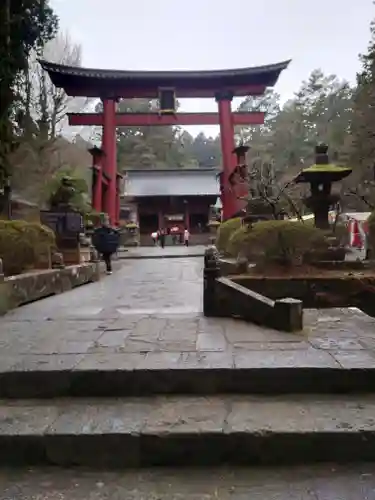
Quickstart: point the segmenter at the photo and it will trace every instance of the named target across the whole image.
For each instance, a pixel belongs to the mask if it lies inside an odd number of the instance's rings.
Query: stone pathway
[[[229,319],[203,318],[202,313],[202,258],[124,261],[119,270],[99,282],[81,287],[61,295],[51,297],[15,310],[0,319],[0,373],[8,370],[59,369],[100,369],[124,366],[151,368],[243,368],[286,367],[375,368],[375,320],[355,309],[312,311],[305,312],[305,331],[300,334],[288,334]]]
[[[314,467],[282,468],[257,468],[186,469],[163,469],[136,471],[113,472],[78,470],[42,469],[0,471],[0,500],[192,500],[375,500],[375,476],[373,464],[349,466],[328,465]]]

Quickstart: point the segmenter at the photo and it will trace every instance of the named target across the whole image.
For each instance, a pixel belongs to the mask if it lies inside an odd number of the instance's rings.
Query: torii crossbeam
[[[220,125],[220,118],[218,113],[185,113],[179,112],[173,115],[162,115],[158,113],[116,113],[115,118],[115,124],[117,127],[122,126],[136,127],[141,126],[167,126],[214,125]],[[104,118],[102,113],[69,113],[68,116],[70,126],[103,126],[104,122]],[[232,121],[234,126],[255,125],[260,125],[264,123],[265,112],[239,112],[237,113],[232,113]]]

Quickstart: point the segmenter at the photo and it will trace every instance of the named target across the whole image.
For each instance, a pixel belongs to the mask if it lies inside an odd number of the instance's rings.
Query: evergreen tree
[[[15,149],[16,145],[14,133],[15,115],[17,111],[19,85],[19,79],[23,72],[27,70],[28,58],[31,51],[41,49],[46,42],[54,37],[58,27],[58,20],[50,6],[48,0],[1,0],[0,5],[0,128],[0,189],[10,174],[9,156],[10,152]]]
[[[375,158],[375,50],[375,19],[370,26],[371,37],[367,53],[360,56],[362,64],[362,68],[361,72],[357,74],[357,88],[354,97],[354,105],[351,129],[352,146],[351,150],[350,161],[351,165],[354,169],[352,179],[354,182],[354,187],[347,189],[352,194],[357,195],[358,199],[364,202],[361,208],[370,207],[375,206],[374,172]]]
[[[371,176],[370,171],[373,167],[375,160],[375,115],[374,111],[375,107],[375,20],[371,24],[371,39],[366,54],[361,55],[362,70],[357,76],[357,87],[354,98],[354,112],[351,130],[353,143],[351,159],[354,168],[360,169],[362,175]]]

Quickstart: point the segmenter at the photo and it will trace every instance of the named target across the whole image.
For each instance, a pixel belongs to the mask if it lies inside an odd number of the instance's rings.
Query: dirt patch
[[[375,279],[375,269],[325,269],[319,268],[309,265],[304,265],[287,267],[275,265],[271,265],[264,268],[253,267],[248,272],[248,273],[237,276],[238,278],[256,276],[254,277],[266,279],[269,278],[275,279],[280,278],[282,279],[296,277],[300,278],[307,277],[310,279],[317,278],[317,279],[328,278],[344,279],[351,278],[359,278],[363,277]]]

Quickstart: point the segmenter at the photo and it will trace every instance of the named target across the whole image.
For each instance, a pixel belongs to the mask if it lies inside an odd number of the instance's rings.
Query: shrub
[[[286,265],[303,262],[312,249],[317,250],[324,250],[328,248],[328,244],[325,233],[312,225],[299,222],[284,220],[270,220],[256,223],[252,226],[239,228],[231,235],[227,249],[230,255],[236,257],[240,254],[255,263],[275,263]]]
[[[220,252],[227,253],[229,240],[233,233],[237,230],[242,227],[242,220],[239,216],[238,218],[234,218],[220,224],[217,231],[216,246]]]
[[[32,223],[20,220],[0,220],[0,256],[3,261],[4,274],[9,275],[18,274],[26,270],[37,266],[41,257],[51,250],[55,243],[55,237],[53,231],[46,227],[38,223]]]

